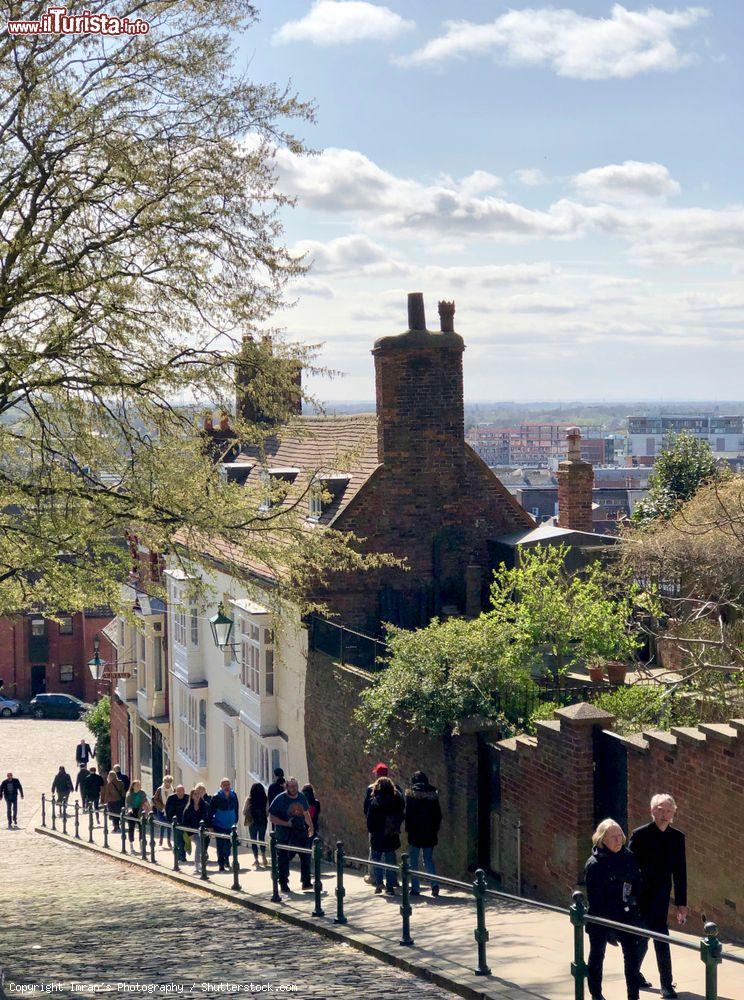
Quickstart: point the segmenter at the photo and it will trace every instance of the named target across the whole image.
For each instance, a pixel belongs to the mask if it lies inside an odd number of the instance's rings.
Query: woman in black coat
[[[373,786],[366,817],[370,843],[370,861],[382,861],[388,865],[396,865],[396,852],[400,846],[400,829],[403,821],[405,808],[403,798],[389,777],[380,777]],[[395,895],[395,887],[396,871],[374,866],[375,894],[382,894],[384,879],[388,895]]]
[[[53,781],[52,786],[52,794],[56,795],[58,803],[66,803],[73,790],[73,784],[70,776],[66,771],[65,766],[60,766],[58,772]]]
[[[639,924],[636,902],[640,886],[640,871],[635,858],[625,846],[626,838],[620,826],[613,819],[605,819],[597,828],[592,839],[594,847],[585,867],[585,879],[589,914],[626,924]],[[619,943],[622,949],[628,1000],[639,1000],[640,937],[624,932],[615,932],[608,928],[588,923],[587,927],[590,943],[587,980],[592,1000],[604,1000],[602,993],[602,972],[607,943]]]
[[[262,782],[255,782],[251,787],[243,808],[244,822],[249,828],[249,836],[251,840],[260,842],[261,848],[262,861],[265,866],[267,862],[265,843],[268,820],[268,797]],[[252,847],[255,867],[258,867],[258,844],[253,842]]]
[[[410,863],[413,870],[421,870],[419,866],[422,862],[425,871],[433,876],[436,872],[433,856],[434,847],[438,844],[438,833],[443,819],[437,789],[429,782],[425,772],[417,771],[412,777],[411,787],[405,790],[405,827],[408,839]],[[419,895],[421,890],[419,877],[411,875],[411,895]],[[439,884],[435,881],[431,881],[432,896],[436,898],[439,894]]]

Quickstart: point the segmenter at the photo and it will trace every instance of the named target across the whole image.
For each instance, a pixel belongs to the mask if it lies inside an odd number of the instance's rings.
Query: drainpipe
[[[517,868],[517,892],[516,894],[521,896],[522,892],[522,868],[521,845],[521,834],[522,828],[521,819],[518,819],[516,829],[516,846]]]

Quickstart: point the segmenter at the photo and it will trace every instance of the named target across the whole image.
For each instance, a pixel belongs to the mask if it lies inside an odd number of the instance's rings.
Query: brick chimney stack
[[[398,335],[382,337],[376,341],[372,353],[375,359],[378,430],[378,454],[381,462],[410,484],[410,488],[434,503],[437,497],[456,497],[462,488],[465,455],[464,436],[463,373],[462,357],[465,343],[453,328],[454,303],[440,303],[441,331],[426,330],[423,293],[409,293],[408,298],[408,330]]]
[[[557,476],[558,480],[558,526],[579,531],[593,532],[592,499],[594,477],[592,465],[581,458],[581,436],[579,427],[571,427],[567,429],[568,452],[567,459],[559,463]]]

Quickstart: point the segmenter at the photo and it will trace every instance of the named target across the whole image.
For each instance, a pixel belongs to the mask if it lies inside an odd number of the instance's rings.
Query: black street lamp
[[[99,654],[100,642],[100,637],[97,632],[93,638],[94,657],[87,663],[94,681],[100,681],[107,665],[107,661],[101,659]]]
[[[209,619],[210,626],[215,644],[221,649],[223,649],[230,645],[230,641],[234,623],[233,619],[226,615],[223,602],[220,602],[217,615]]]

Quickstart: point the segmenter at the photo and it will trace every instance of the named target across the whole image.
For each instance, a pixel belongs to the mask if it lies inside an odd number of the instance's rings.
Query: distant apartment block
[[[653,458],[661,452],[670,436],[684,432],[691,434],[700,439],[708,441],[714,453],[718,455],[741,455],[744,451],[744,417],[740,415],[697,414],[693,415],[628,416],[628,456],[636,458]]]
[[[467,441],[490,466],[519,466],[535,468],[554,466],[566,456],[566,430],[569,425],[560,423],[525,423],[513,428],[504,428],[491,425],[476,425],[467,432]],[[582,429],[581,456],[583,460],[597,466],[614,464],[615,458],[615,437],[593,428]]]

